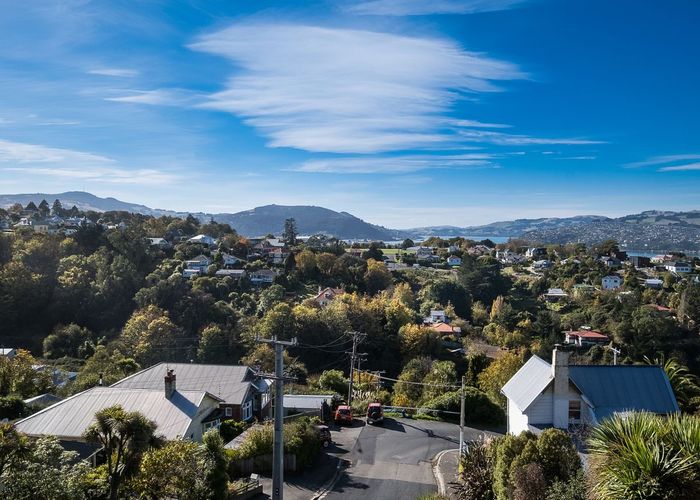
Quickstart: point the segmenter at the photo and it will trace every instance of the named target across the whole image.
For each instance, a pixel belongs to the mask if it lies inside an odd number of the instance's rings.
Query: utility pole
[[[348,388],[348,406],[351,406],[352,402],[353,379],[354,373],[355,362],[357,358],[357,347],[358,343],[362,341],[363,338],[357,339],[364,336],[359,332],[354,331],[350,332],[353,337],[353,345],[351,354],[350,365],[350,374]]]
[[[295,346],[297,343],[296,338],[291,341],[281,341],[274,337],[271,339],[264,339],[256,338],[256,341],[274,345],[275,353],[275,374],[271,377],[275,382],[274,415],[273,458],[273,477],[272,500],[283,500],[283,483],[284,461],[283,438],[283,425],[284,409],[283,405],[284,393],[284,360],[283,358],[285,346]]]
[[[464,436],[465,414],[465,377],[463,376],[461,381],[460,402],[460,420],[459,443],[459,452],[460,458],[464,453]]]
[[[620,353],[621,355],[621,350],[611,345],[612,346],[604,346],[609,349],[613,352],[614,361],[614,365],[617,365],[617,357]]]

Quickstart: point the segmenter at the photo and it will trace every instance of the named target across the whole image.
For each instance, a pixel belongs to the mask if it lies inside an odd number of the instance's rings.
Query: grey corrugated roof
[[[520,411],[525,411],[534,400],[549,384],[553,379],[551,365],[534,354],[503,387],[501,391],[508,399],[514,402]]]
[[[176,391],[169,400],[164,396],[164,389],[156,390],[107,387],[94,387],[57,403],[14,424],[18,430],[30,435],[53,435],[66,440],[80,439],[83,433],[93,421],[95,413],[102,409],[115,405],[121,405],[126,411],[138,411],[157,424],[156,434],[161,435],[168,439],[175,439],[184,435],[201,405],[204,398],[209,396],[203,391]]]
[[[289,395],[285,394],[283,401],[284,407],[290,409],[302,409],[311,408],[320,409],[324,400],[329,404],[330,404],[334,395]]]
[[[157,389],[164,389],[164,377],[168,369],[174,370],[176,377],[176,389],[183,390],[206,391],[220,398],[229,404],[242,404],[252,384],[253,379],[252,372],[247,366],[198,364],[188,363],[160,363],[116,382],[111,387]]]
[[[660,366],[630,365],[605,366],[595,365],[573,365],[569,367],[569,378],[592,404],[598,421],[611,415],[615,412],[619,412],[635,410],[664,414],[680,411],[666,374]]]

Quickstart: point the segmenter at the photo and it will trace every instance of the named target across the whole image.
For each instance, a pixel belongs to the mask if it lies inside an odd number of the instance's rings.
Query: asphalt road
[[[459,429],[457,425],[441,422],[387,418],[383,426],[363,425],[354,448],[342,457],[351,464],[344,472],[333,488],[324,498],[335,500],[362,500],[401,499],[412,500],[425,493],[436,492],[437,488],[433,474],[431,461],[439,451],[458,448]],[[473,429],[465,428],[465,440],[474,439],[484,432]]]

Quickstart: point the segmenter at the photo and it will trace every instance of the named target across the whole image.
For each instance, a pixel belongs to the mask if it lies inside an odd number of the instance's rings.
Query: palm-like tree
[[[662,366],[668,378],[675,395],[680,408],[684,412],[693,412],[693,398],[700,397],[700,379],[689,371],[687,367],[681,364],[674,358],[666,359],[662,356],[653,360],[645,357],[645,362],[649,364]]]
[[[134,470],[138,464],[141,454],[149,447],[157,442],[155,435],[156,424],[138,412],[127,412],[121,406],[117,405],[101,410],[95,414],[95,420],[83,435],[87,441],[101,445],[106,455],[109,484],[109,499],[116,499],[123,478]]]
[[[700,498],[700,418],[688,415],[676,415],[666,418],[648,413],[635,413],[625,416],[617,416],[604,421],[592,431],[588,444],[590,455],[590,476],[595,497],[605,500],[620,499],[687,499]]]

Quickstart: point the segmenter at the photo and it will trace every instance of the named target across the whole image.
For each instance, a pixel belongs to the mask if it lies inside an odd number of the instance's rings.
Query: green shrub
[[[499,406],[492,402],[488,396],[483,392],[473,387],[465,387],[465,423],[488,424],[502,424],[505,420],[505,415],[503,411]],[[460,400],[460,391],[451,391],[443,394],[425,402],[421,406],[425,408],[440,410],[436,415],[443,419],[455,421],[459,421],[459,413],[461,405]],[[436,414],[433,412],[428,412],[422,409],[421,413]],[[449,411],[458,413],[444,413]]]
[[[309,465],[321,447],[319,433],[311,419],[307,417],[302,417],[292,422],[284,425],[284,452],[296,455],[297,463],[301,466]],[[249,430],[243,443],[235,450],[228,450],[228,455],[231,460],[240,460],[273,454],[273,427],[270,423]]]
[[[3,419],[13,420],[24,416],[27,414],[28,410],[26,405],[22,399],[16,396],[8,396],[6,397],[0,397],[0,420]]]
[[[241,421],[231,420],[224,420],[219,427],[219,432],[225,444],[229,442],[241,434],[248,426],[245,422]]]

